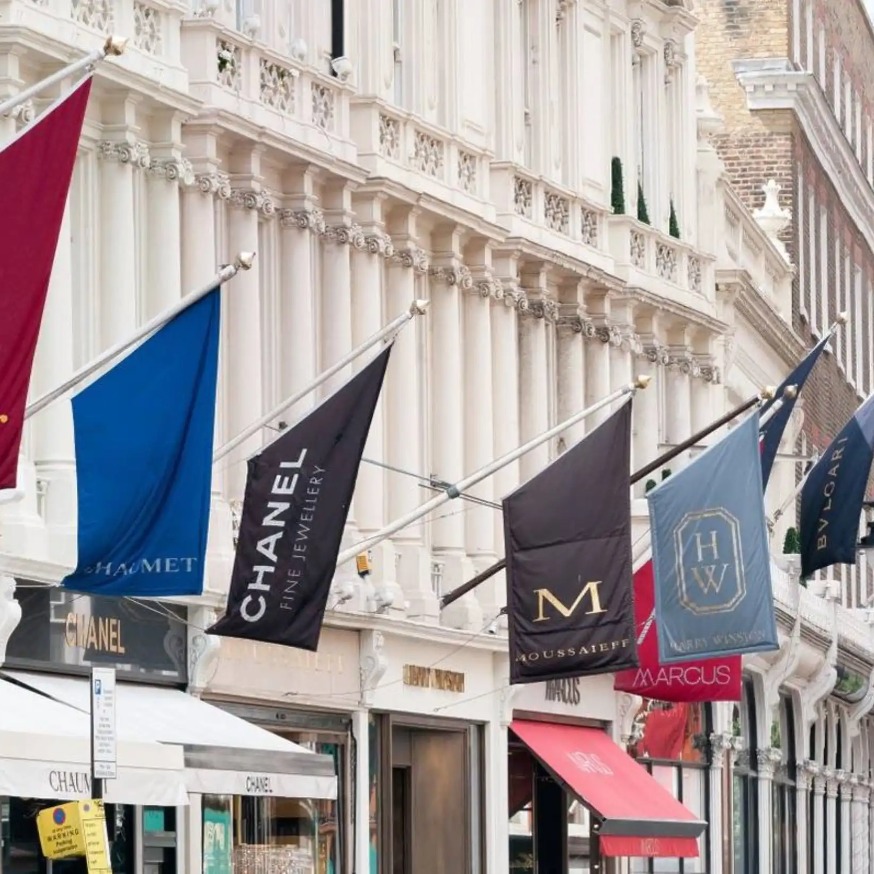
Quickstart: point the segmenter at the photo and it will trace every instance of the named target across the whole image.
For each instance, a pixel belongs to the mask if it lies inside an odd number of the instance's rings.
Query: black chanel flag
[[[249,461],[241,523],[226,613],[207,631],[212,634],[279,644],[316,651],[333,573],[361,459],[390,354],[390,346],[305,418]]]
[[[630,474],[631,402],[503,501],[507,567],[511,683],[527,683],[617,671],[637,665],[632,589],[632,561],[630,511]]]

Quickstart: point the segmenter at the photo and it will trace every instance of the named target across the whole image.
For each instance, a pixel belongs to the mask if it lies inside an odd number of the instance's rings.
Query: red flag
[[[91,84],[89,75],[71,92],[48,109],[33,123],[0,151],[0,489],[15,488],[17,465],[28,388],[39,330]]]
[[[659,662],[655,620],[655,599],[652,561],[649,560],[634,573],[634,605],[637,634],[638,667],[615,673],[614,689],[661,701],[678,702],[739,701],[741,697],[742,675],[742,658],[738,656],[692,661],[662,666]]]

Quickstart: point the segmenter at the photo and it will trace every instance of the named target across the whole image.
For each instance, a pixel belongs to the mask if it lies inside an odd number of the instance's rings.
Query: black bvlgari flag
[[[507,578],[511,683],[527,683],[612,672],[637,665],[632,588],[632,566],[630,484],[631,405],[630,401],[603,424],[503,501]]]
[[[249,461],[242,515],[226,613],[207,632],[212,634],[260,641],[316,651],[336,561],[361,459],[390,354],[390,346],[303,419]]]

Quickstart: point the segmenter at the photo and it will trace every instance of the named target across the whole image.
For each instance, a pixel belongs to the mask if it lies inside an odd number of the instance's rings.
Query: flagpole
[[[772,520],[772,524],[776,524],[791,504],[795,502],[800,494],[808,478],[819,458],[815,453],[807,469],[803,474],[800,480],[791,494],[775,512]]]
[[[248,427],[242,432],[215,451],[213,457],[213,465],[219,461],[288,409],[300,401],[376,344],[400,330],[417,315],[424,315],[430,305],[430,300],[415,300],[406,312],[399,315],[329,368],[318,375],[313,381]]]
[[[645,388],[651,380],[649,376],[641,375],[633,382],[619,389],[587,408],[575,414],[557,425],[486,465],[452,485],[448,485],[443,492],[404,516],[399,518],[371,536],[340,553],[336,563],[337,567],[352,559],[451,500],[460,497],[462,492],[472,487],[528,452],[604,407],[624,396]]]
[[[24,415],[25,420],[40,411],[93,374],[139,341],[162,327],[183,311],[205,296],[217,287],[234,277],[241,270],[248,270],[252,265],[256,253],[248,252],[240,252],[232,264],[223,266],[215,276],[206,284],[185,296],[175,304],[140,327],[129,337],[106,350],[78,371],[64,383],[36,400],[27,406]]]
[[[766,387],[759,393],[753,396],[681,443],[671,448],[636,472],[631,476],[630,483],[635,484],[683,452],[756,405],[773,397],[775,391],[774,387]],[[448,593],[441,600],[441,610],[474,589],[506,567],[506,559],[502,558],[472,578]],[[766,414],[768,418],[777,412],[782,404],[781,397]],[[791,389],[795,387],[787,387],[786,392]]]
[[[129,38],[112,35],[107,38],[102,48],[93,51],[82,58],[64,67],[21,92],[0,103],[0,116],[7,115],[18,106],[24,103],[32,97],[54,84],[80,71],[109,56],[118,56],[122,54]]]

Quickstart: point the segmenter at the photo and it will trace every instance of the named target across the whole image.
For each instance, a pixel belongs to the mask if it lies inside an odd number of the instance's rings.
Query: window
[[[404,28],[404,0],[392,0],[392,26],[394,77],[393,81],[394,89],[394,102],[399,107],[405,107],[404,71],[403,62]]]
[[[704,704],[673,704],[645,700],[634,719],[634,741],[627,751],[651,773],[654,778],[701,820],[708,820],[708,746],[711,729],[709,706]],[[692,859],[631,859],[630,874],[646,874],[660,872],[667,874],[701,874],[707,870],[708,839],[706,831],[699,841],[699,857]]]
[[[743,740],[733,773],[732,792],[732,822],[734,870],[754,874],[758,873],[758,822],[756,724],[755,700],[752,681],[747,678],[744,682],[742,702],[734,707],[732,733]]]
[[[772,874],[795,874],[797,869],[796,852],[796,825],[797,821],[795,776],[796,772],[795,728],[792,699],[786,694],[781,694],[778,720],[771,725],[771,747],[781,751],[781,761],[776,769],[772,786]]]

